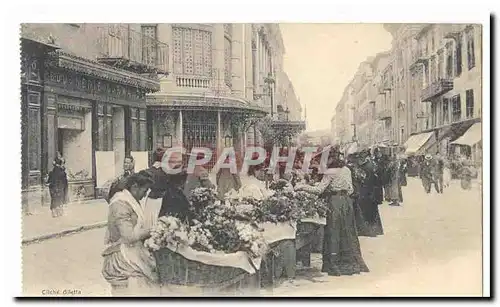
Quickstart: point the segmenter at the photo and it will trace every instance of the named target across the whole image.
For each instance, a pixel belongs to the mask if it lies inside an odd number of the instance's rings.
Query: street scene
[[[21,24],[22,214],[23,296],[312,296],[356,297],[361,296],[483,296],[482,93],[482,25],[476,24],[91,24]],[[344,44],[346,52],[335,47]]]

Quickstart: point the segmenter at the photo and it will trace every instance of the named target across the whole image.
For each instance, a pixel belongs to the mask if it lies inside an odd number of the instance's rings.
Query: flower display
[[[156,250],[169,245],[174,245],[181,244],[189,246],[195,250],[213,253],[221,252],[224,253],[233,253],[239,251],[244,251],[249,253],[255,257],[264,255],[267,248],[266,242],[258,228],[253,225],[247,220],[239,215],[234,204],[228,200],[224,201],[216,200],[214,190],[206,188],[199,188],[194,190],[190,198],[191,204],[191,210],[195,218],[183,222],[173,216],[168,216],[159,218],[157,226],[151,233],[151,237],[145,241],[145,246],[152,250]]]

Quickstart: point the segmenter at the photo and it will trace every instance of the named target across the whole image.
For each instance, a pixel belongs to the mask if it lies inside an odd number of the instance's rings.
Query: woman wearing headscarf
[[[328,206],[328,210],[324,232],[324,238],[322,254],[323,265],[321,270],[333,276],[351,275],[370,271],[363,260],[359,240],[357,234],[352,201],[349,196],[353,193],[353,188],[350,170],[344,164],[340,157],[339,149],[335,147],[331,149],[328,159],[328,172],[324,174],[320,183],[316,186],[311,186],[302,184],[298,184],[294,189],[311,192],[326,198]]]
[[[113,296],[129,296],[152,295],[157,294],[153,290],[158,282],[158,276],[155,261],[148,249],[144,246],[144,242],[150,235],[150,229],[145,226],[144,210],[140,203],[142,199],[153,184],[150,174],[144,171],[128,176],[123,190],[117,192],[112,196],[109,207],[108,220],[105,242],[107,246],[102,255],[104,259],[102,273],[107,282],[111,284]]]
[[[52,212],[52,217],[61,217],[64,213],[63,205],[66,203],[67,192],[68,188],[68,182],[63,160],[55,157],[53,164],[53,169],[49,172],[47,182],[49,185],[49,189],[51,200],[50,208]]]

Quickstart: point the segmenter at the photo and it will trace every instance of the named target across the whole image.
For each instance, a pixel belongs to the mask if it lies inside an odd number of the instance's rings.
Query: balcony
[[[435,97],[443,94],[451,90],[453,90],[453,83],[452,79],[440,79],[438,80],[433,82],[428,86],[422,90],[421,96],[421,100],[422,102],[426,102],[431,100]]]
[[[181,87],[200,88],[210,88],[211,86],[211,78],[207,77],[199,76],[176,76],[175,78],[177,87]]]
[[[168,45],[159,41],[152,37],[131,29],[131,25],[106,25],[97,27],[99,38],[97,43],[101,53],[97,60],[101,63],[135,72],[141,74],[155,73],[168,74],[168,64],[169,50]]]
[[[392,117],[392,113],[390,109],[385,109],[378,112],[377,111],[377,116],[376,116],[378,120],[390,120]]]
[[[429,56],[423,50],[419,48],[416,52],[412,54],[412,61],[411,67],[414,67],[421,64],[427,65],[429,60]]]

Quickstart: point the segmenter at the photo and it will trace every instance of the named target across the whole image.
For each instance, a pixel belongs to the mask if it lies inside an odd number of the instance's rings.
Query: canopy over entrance
[[[435,132],[425,132],[427,133],[423,133],[410,136],[410,138],[406,141],[404,145],[406,148],[405,154],[409,155],[413,155],[419,153],[424,145],[426,144],[434,133]]]
[[[461,145],[472,146],[478,143],[482,140],[482,124],[480,123],[476,123],[470,127],[463,135],[451,143],[452,144]]]

